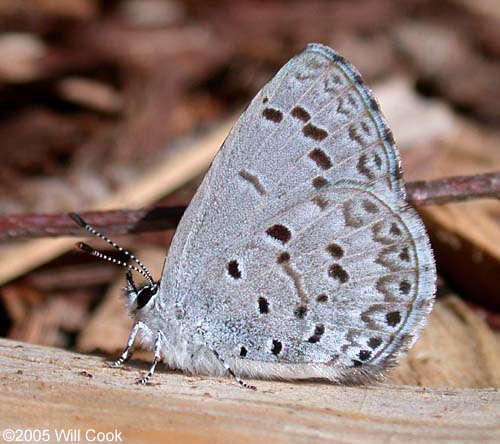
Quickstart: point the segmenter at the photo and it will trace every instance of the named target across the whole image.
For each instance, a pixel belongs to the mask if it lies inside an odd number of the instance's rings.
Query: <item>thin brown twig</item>
[[[86,222],[99,229],[104,228],[107,234],[122,234],[164,230],[165,229],[175,229],[185,209],[182,205],[174,207],[156,207],[132,210],[91,211],[78,213]],[[28,239],[42,237],[69,236],[82,236],[83,230],[66,214],[38,215],[18,215],[0,216],[0,241],[19,239]]]
[[[493,198],[500,199],[500,172],[468,176],[460,176],[427,181],[421,181],[411,182],[406,185],[407,199],[413,206],[421,206],[459,202],[482,198]],[[91,211],[79,213],[89,224],[99,229],[105,229],[107,234],[123,234],[172,229],[176,227],[186,207],[164,207],[159,206],[137,210]],[[58,236],[82,236],[82,229],[66,214],[56,214],[54,215],[16,215],[0,216],[0,241],[27,238]]]
[[[458,202],[463,202],[468,200],[484,198],[500,198],[500,172],[491,173],[467,176],[458,176],[428,181],[419,181],[411,182],[406,185],[407,199],[412,205],[417,206],[431,205]]]

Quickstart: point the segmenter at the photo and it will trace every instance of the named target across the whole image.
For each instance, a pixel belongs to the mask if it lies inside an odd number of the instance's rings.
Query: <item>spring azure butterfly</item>
[[[194,373],[217,375],[229,373],[246,386],[239,376],[292,379],[321,378],[336,382],[358,382],[378,378],[386,368],[397,364],[401,355],[413,344],[433,305],[436,273],[432,251],[423,224],[415,211],[406,202],[399,157],[392,135],[374,97],[355,68],[334,50],[319,44],[311,44],[288,62],[258,94],[231,130],[176,230],[160,281],[155,282],[145,267],[127,251],[138,267],[128,265],[127,280],[128,305],[135,322],[126,349],[114,365],[119,365],[127,358],[139,330],[143,344],[156,352],[151,371],[139,382],[146,383],[151,377],[160,358],[170,366]],[[129,269],[140,271],[150,283],[137,290]],[[73,219],[88,230],[104,238],[74,213]],[[80,247],[97,256],[106,257],[83,243]]]

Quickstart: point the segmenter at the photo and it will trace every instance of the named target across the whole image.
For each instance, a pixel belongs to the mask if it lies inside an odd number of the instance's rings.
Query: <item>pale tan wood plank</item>
[[[434,389],[387,385],[348,387],[315,383],[299,384],[257,381],[258,391],[254,392],[240,387],[228,378],[191,377],[163,370],[157,373],[154,386],[144,387],[133,384],[138,369],[110,369],[101,358],[76,354],[56,349],[0,340],[0,365],[3,370],[0,394],[0,429],[34,427],[95,429],[104,431],[118,429],[127,443],[197,443],[206,442],[229,443],[309,443],[318,442],[361,443],[403,442],[408,443],[452,443],[469,442],[494,443],[500,441],[500,392],[495,389]]]
[[[428,323],[421,336],[406,358],[402,360],[401,365],[389,373],[389,379],[392,383],[431,387],[477,388],[486,387],[500,387],[500,337],[462,300],[458,296],[448,295],[438,300],[429,318]]]

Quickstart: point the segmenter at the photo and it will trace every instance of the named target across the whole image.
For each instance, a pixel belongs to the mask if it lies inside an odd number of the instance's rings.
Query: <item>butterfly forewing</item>
[[[340,368],[381,368],[393,362],[412,342],[431,307],[434,290],[435,269],[426,233],[416,213],[405,204],[398,156],[390,132],[371,93],[362,82],[358,72],[338,54],[320,45],[311,45],[294,58],[261,90],[229,134],[179,226],[166,262],[162,279],[162,298],[175,301],[183,310],[188,330],[202,327],[204,340],[243,371],[247,361],[283,364],[322,364]]]

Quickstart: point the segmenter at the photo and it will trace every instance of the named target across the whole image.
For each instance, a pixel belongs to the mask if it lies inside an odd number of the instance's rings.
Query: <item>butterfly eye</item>
[[[158,287],[157,285],[153,286],[146,285],[139,290],[137,298],[137,309],[142,309],[150,300],[153,296],[157,293]]]

